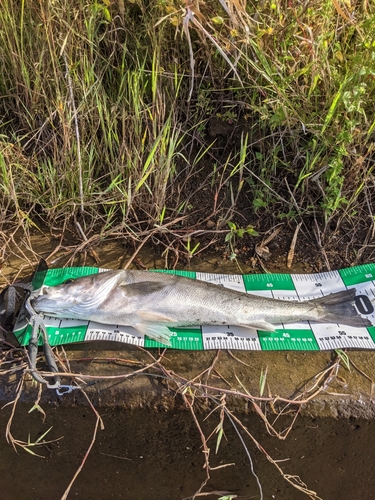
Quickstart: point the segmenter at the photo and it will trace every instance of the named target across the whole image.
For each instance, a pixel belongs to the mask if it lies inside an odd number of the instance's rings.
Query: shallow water
[[[125,411],[120,409],[101,409],[105,429],[98,432],[96,442],[81,473],[72,488],[69,498],[91,499],[122,498],[129,500],[179,500],[191,496],[199,487],[205,476],[202,468],[204,461],[199,434],[188,411],[159,412],[150,410]],[[375,483],[373,474],[375,426],[373,421],[299,418],[287,440],[283,442],[269,436],[256,415],[243,416],[244,423],[273,458],[282,460],[279,464],[285,473],[300,475],[301,479],[324,500],[373,499]],[[15,435],[27,439],[28,434],[35,439],[53,425],[49,437],[62,439],[40,450],[45,459],[32,456],[21,450],[17,455],[1,434],[0,468],[2,480],[1,495],[2,500],[34,499],[47,500],[60,498],[82,460],[91,441],[95,418],[91,410],[85,407],[67,408],[48,408],[46,422],[35,412],[28,414],[29,407],[20,406],[13,427]],[[226,491],[252,498],[260,498],[256,482],[250,471],[248,459],[233,429],[227,424],[225,436],[215,456],[216,436],[211,440],[211,465],[236,464],[212,472],[210,481],[204,491]],[[275,469],[253,445],[246,441],[263,489],[264,499],[298,500],[309,498],[288,485]],[[10,409],[0,412],[0,425],[4,430]],[[213,428],[218,421],[213,418],[203,424],[204,429]],[[213,499],[218,497],[211,495],[203,498]]]

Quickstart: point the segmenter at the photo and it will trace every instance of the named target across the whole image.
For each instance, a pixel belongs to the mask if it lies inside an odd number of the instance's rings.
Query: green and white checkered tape
[[[253,330],[228,325],[179,328],[171,328],[172,335],[171,340],[172,348],[184,350],[234,349],[244,350],[290,350],[315,351],[342,348],[375,349],[375,326],[358,328],[329,324],[301,322],[285,325],[279,325],[274,333]],[[366,316],[375,325],[375,263],[340,270],[316,274],[262,274],[240,275],[217,274],[186,271],[162,271],[211,282],[240,291],[277,299],[292,300],[308,299],[323,296],[333,292],[355,287],[357,291],[356,304],[359,311]],[[99,324],[94,322],[71,319],[58,319],[44,316],[49,340],[51,346],[97,340],[121,342],[148,348],[165,347],[157,342],[141,335],[131,327]],[[65,282],[66,280],[100,272],[106,270],[92,267],[75,267],[46,270],[36,274],[33,281],[34,290],[44,286],[52,286]],[[31,333],[31,327],[24,318],[16,324],[14,332],[21,345],[28,345]]]

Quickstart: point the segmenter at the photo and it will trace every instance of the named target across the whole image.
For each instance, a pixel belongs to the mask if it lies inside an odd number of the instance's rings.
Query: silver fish
[[[169,346],[171,333],[168,328],[198,325],[236,325],[271,332],[276,330],[274,324],[287,323],[306,320],[327,323],[337,323],[357,327],[362,327],[372,325],[367,319],[361,317],[354,306],[355,289],[346,290],[315,299],[299,302],[273,299],[240,292],[207,282],[168,274],[134,270],[112,270],[79,278],[70,283],[44,288],[42,294],[32,299],[32,305],[37,312],[41,312],[57,318],[72,318],[133,327],[139,332]]]

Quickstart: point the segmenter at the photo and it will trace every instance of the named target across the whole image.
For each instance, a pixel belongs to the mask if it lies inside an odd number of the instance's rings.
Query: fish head
[[[42,312],[59,317],[81,317],[88,314],[101,305],[107,298],[109,294],[117,285],[122,278],[123,271],[109,271],[81,277],[57,286],[44,287],[41,294],[31,300],[32,307],[38,312]]]

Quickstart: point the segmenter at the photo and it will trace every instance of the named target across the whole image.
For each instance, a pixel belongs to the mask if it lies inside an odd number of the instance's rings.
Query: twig
[[[83,230],[80,224],[77,220],[75,220],[75,224],[84,241],[87,245],[89,250],[89,252],[94,259],[97,265],[99,265],[100,261],[98,254],[95,251],[92,247]]]
[[[248,367],[251,367],[251,365],[246,363],[238,358],[233,354],[231,350],[228,349],[227,351],[230,356],[238,362]]]
[[[12,409],[11,414],[8,421],[5,434],[7,442],[12,444],[13,448],[17,453],[17,450],[15,444],[15,440],[12,435],[11,430],[11,428],[17,404],[20,398],[22,392],[25,375],[26,374],[23,374],[20,380],[18,385],[15,400],[9,403],[8,403],[1,408],[3,408],[8,405],[12,403]]]
[[[96,421],[93,436],[90,444],[81,463],[73,477],[67,488],[61,498],[61,500],[66,500],[70,491],[71,488],[77,477],[83,468],[88,457],[95,442],[98,428],[99,424],[101,420],[100,416],[98,414]]]
[[[78,171],[79,185],[79,191],[80,203],[81,215],[85,214],[84,213],[84,201],[83,182],[82,161],[80,141],[80,135],[78,122],[77,111],[74,98],[73,85],[69,70],[67,58],[62,48],[62,53],[59,55],[62,55],[64,60],[65,66],[65,78],[66,76],[70,97],[70,105],[72,109],[73,113],[73,118],[75,129],[76,138],[77,154]]]
[[[205,463],[204,466],[206,473],[206,477],[203,481],[198,489],[193,496],[193,500],[197,495],[201,493],[202,490],[206,485],[210,479],[210,466],[209,461],[210,449],[208,448],[205,436],[198,420],[194,410],[193,405],[186,396],[187,395],[183,394],[183,399],[190,411],[195,424],[197,428],[200,435],[203,448],[204,459]]]
[[[292,265],[294,257],[295,249],[296,244],[297,240],[298,233],[302,225],[302,222],[300,222],[297,226],[294,233],[290,247],[287,257],[287,268],[290,268]]]

